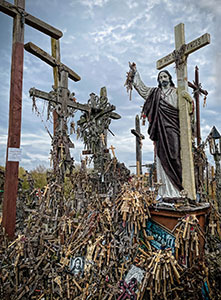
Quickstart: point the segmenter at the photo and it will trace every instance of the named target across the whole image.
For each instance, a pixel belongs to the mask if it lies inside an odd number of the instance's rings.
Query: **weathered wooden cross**
[[[187,91],[188,86],[187,71],[187,56],[191,53],[206,45],[210,43],[210,35],[207,33],[187,44],[185,44],[184,24],[182,23],[175,26],[175,51],[157,61],[156,65],[158,70],[159,70],[170,64],[174,62],[176,63],[176,72],[177,76],[178,96],[179,116],[180,128],[180,138],[181,152],[182,174],[182,183],[184,190],[186,190],[190,199],[196,199],[195,183],[193,158],[192,149],[192,136],[189,112],[188,107],[188,103],[182,95],[183,91]]]
[[[60,62],[60,60],[50,55],[34,44],[29,42],[24,46],[26,50],[39,58],[50,65],[54,68],[58,68],[58,73],[59,81],[55,76],[54,80],[58,87],[49,93],[35,89],[36,88],[31,88],[29,92],[31,97],[37,97],[54,103],[58,116],[56,116],[56,124],[54,124],[53,151],[52,153],[54,165],[54,169],[58,180],[62,183],[65,172],[68,166],[71,167],[71,158],[69,148],[73,147],[71,142],[67,133],[67,127],[68,109],[70,108],[83,110],[88,112],[90,109],[88,106],[74,101],[73,97],[68,89],[68,77],[75,81],[79,81],[81,77],[72,70],[65,65]]]
[[[84,155],[92,154],[99,155],[98,152],[110,153],[108,148],[107,150],[107,134],[108,130],[114,136],[113,132],[109,128],[109,126],[111,119],[118,119],[122,117],[114,111],[116,107],[108,102],[106,86],[100,89],[100,97],[99,97],[93,93],[90,94],[90,98],[87,105],[89,111],[85,112],[80,118],[77,123],[79,129],[80,135],[84,142],[86,150],[83,150],[82,153]]]
[[[131,133],[136,136],[136,172],[138,176],[141,174],[142,174],[142,139],[144,139],[145,138],[143,134],[141,134],[140,127],[140,122],[139,117],[140,116],[136,115],[135,120],[135,129],[131,129]]]
[[[199,69],[196,65],[195,70],[195,79],[192,83],[188,81],[188,86],[192,88],[194,93],[195,102],[196,108],[196,130],[197,142],[197,146],[199,146],[201,142],[200,122],[200,110],[199,97],[201,94],[205,95],[205,98],[208,94],[208,92],[207,91],[202,89],[201,85],[199,82]]]
[[[13,238],[15,229],[16,211],[16,204],[18,181],[19,158],[15,155],[14,158],[9,155],[12,151],[19,156],[20,150],[21,124],[22,100],[23,67],[24,47],[24,23],[56,39],[62,38],[62,32],[29,14],[25,10],[25,0],[14,0],[14,5],[6,1],[0,0],[0,11],[12,17],[13,17],[13,35],[12,50],[11,73],[10,93],[9,116],[8,141],[7,144],[6,165],[3,208],[3,217],[2,224],[10,238]]]

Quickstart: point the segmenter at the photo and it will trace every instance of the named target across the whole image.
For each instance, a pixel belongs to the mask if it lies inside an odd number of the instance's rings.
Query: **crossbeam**
[[[199,49],[205,46],[206,45],[210,44],[210,34],[206,33],[205,34],[194,40],[185,45],[185,50],[184,55],[186,56]],[[158,60],[156,64],[157,69],[159,70],[169,65],[174,62],[175,62],[175,53],[174,51],[169,54]]]
[[[137,137],[137,138],[141,139],[145,139],[145,136],[136,130],[135,129],[131,129],[131,133]]]
[[[62,104],[62,99],[57,97],[55,93],[52,92],[48,93],[35,88],[31,88],[29,91],[30,97],[35,97],[40,98],[45,100],[50,101],[57,103]],[[85,111],[89,112],[90,110],[89,106],[85,104],[82,104],[78,102],[74,102],[70,97],[67,101],[67,106],[69,107],[83,111]]]
[[[57,97],[56,92],[45,92],[40,90],[33,87],[29,91],[30,97],[36,97],[44,100],[51,101],[55,103],[63,104],[61,99]],[[86,104],[82,104],[78,102],[74,102],[70,97],[67,101],[67,106],[78,110],[85,111],[89,113],[91,110],[91,108]],[[115,119],[119,119],[120,117],[120,115],[114,112],[113,112],[116,108],[113,104],[112,106],[105,110],[100,112],[96,115],[95,119],[99,118],[105,114],[108,113],[110,113],[110,118]],[[78,122],[80,125],[80,120]]]
[[[56,39],[58,39],[62,37],[63,35],[61,31],[52,26],[24,11],[18,7],[6,1],[2,0],[0,0],[0,11],[14,18],[17,14],[21,14],[24,19],[24,23],[42,32],[43,33],[48,35]]]
[[[52,56],[36,45],[30,42],[24,45],[25,50],[39,58],[48,64],[53,67],[57,67],[56,66],[60,67],[66,71],[68,72],[68,77],[73,80],[76,81],[82,80],[81,79],[81,77],[76,73],[68,67],[60,62],[61,61],[57,60]]]

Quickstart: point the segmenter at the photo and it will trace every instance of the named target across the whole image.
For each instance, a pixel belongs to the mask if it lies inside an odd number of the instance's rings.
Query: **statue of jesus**
[[[131,63],[126,83],[128,89],[132,89],[132,85],[142,98],[146,99],[142,110],[142,118],[147,118],[149,122],[148,133],[155,146],[156,154],[157,181],[162,183],[159,189],[158,193],[161,198],[180,198],[180,191],[183,189],[182,184],[182,171],[180,153],[180,139],[179,120],[178,99],[177,90],[172,80],[172,77],[167,70],[160,71],[157,79],[158,83],[158,87],[147,87],[143,82],[137,70],[135,63]]]

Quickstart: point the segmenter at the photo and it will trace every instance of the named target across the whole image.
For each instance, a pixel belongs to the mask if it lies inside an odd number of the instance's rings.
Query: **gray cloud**
[[[145,84],[155,87],[157,72],[155,65],[158,59],[174,50],[174,26],[181,22],[185,22],[186,43],[207,32],[211,33],[211,44],[190,55],[188,59],[188,77],[191,82],[194,78],[194,69],[197,64],[200,70],[200,81],[204,89],[209,91],[206,108],[202,108],[203,98],[201,98],[201,113],[202,135],[204,139],[214,124],[218,127],[220,123],[219,116],[221,112],[220,98],[221,88],[218,80],[221,74],[220,35],[218,31],[220,23],[220,1],[213,0],[209,1],[201,0],[196,2],[189,0],[184,1],[160,0],[141,0],[137,1],[127,0],[118,1],[114,0],[68,0],[63,3],[57,0],[34,1],[30,0],[27,4],[27,11],[39,18],[62,30],[64,34],[60,41],[61,53],[61,61],[65,63],[83,78],[80,82],[69,82],[69,89],[75,92],[77,100],[86,104],[91,92],[98,94],[102,85],[107,87],[109,101],[117,107],[116,111],[123,117],[119,120],[111,122],[111,129],[116,137],[108,136],[108,145],[114,144],[118,159],[125,162],[127,166],[135,163],[135,140],[130,131],[134,126],[134,116],[140,112],[143,101],[133,90],[132,98],[130,102],[124,84],[129,61],[136,61]],[[48,92],[52,90],[53,78],[52,68],[29,53],[25,53],[24,62],[23,104],[22,121],[22,134],[23,160],[21,164],[30,170],[39,163],[49,165],[50,139],[41,120],[32,113],[32,102],[29,96],[29,89],[34,86]],[[1,147],[0,158],[0,164],[4,164],[7,137],[9,94],[12,24],[11,18],[1,13],[0,18],[1,31],[0,37],[3,42],[0,52],[0,80],[1,84],[0,95],[1,106],[0,117],[0,143]],[[25,25],[25,42],[31,41],[50,53],[50,38]],[[143,161],[148,162],[153,161],[153,143],[147,138],[147,127],[142,127],[142,131],[146,138],[143,143]],[[76,162],[80,161],[83,144],[73,136],[75,147],[72,152]],[[38,100],[38,106],[41,111],[44,107],[44,101]],[[174,65],[168,67],[175,81]],[[46,125],[52,131],[52,124],[47,121]],[[42,112],[42,118],[46,120],[46,112]],[[78,113],[75,122],[80,115]]]

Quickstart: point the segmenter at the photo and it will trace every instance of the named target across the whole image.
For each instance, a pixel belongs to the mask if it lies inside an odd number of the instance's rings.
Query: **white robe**
[[[163,168],[160,160],[158,156],[156,154],[156,161],[157,177],[157,181],[163,183],[163,184],[159,189],[158,193],[160,197],[164,198],[168,197],[169,198],[175,198],[180,197],[180,191],[174,186],[165,172]],[[146,86],[142,81],[138,72],[137,70],[134,77],[133,85],[134,87],[140,95],[142,97],[146,100],[147,98],[150,94],[153,88],[149,87]],[[168,94],[162,92],[163,99],[170,104],[176,108],[178,107],[178,99],[176,89],[172,89],[168,91]]]

